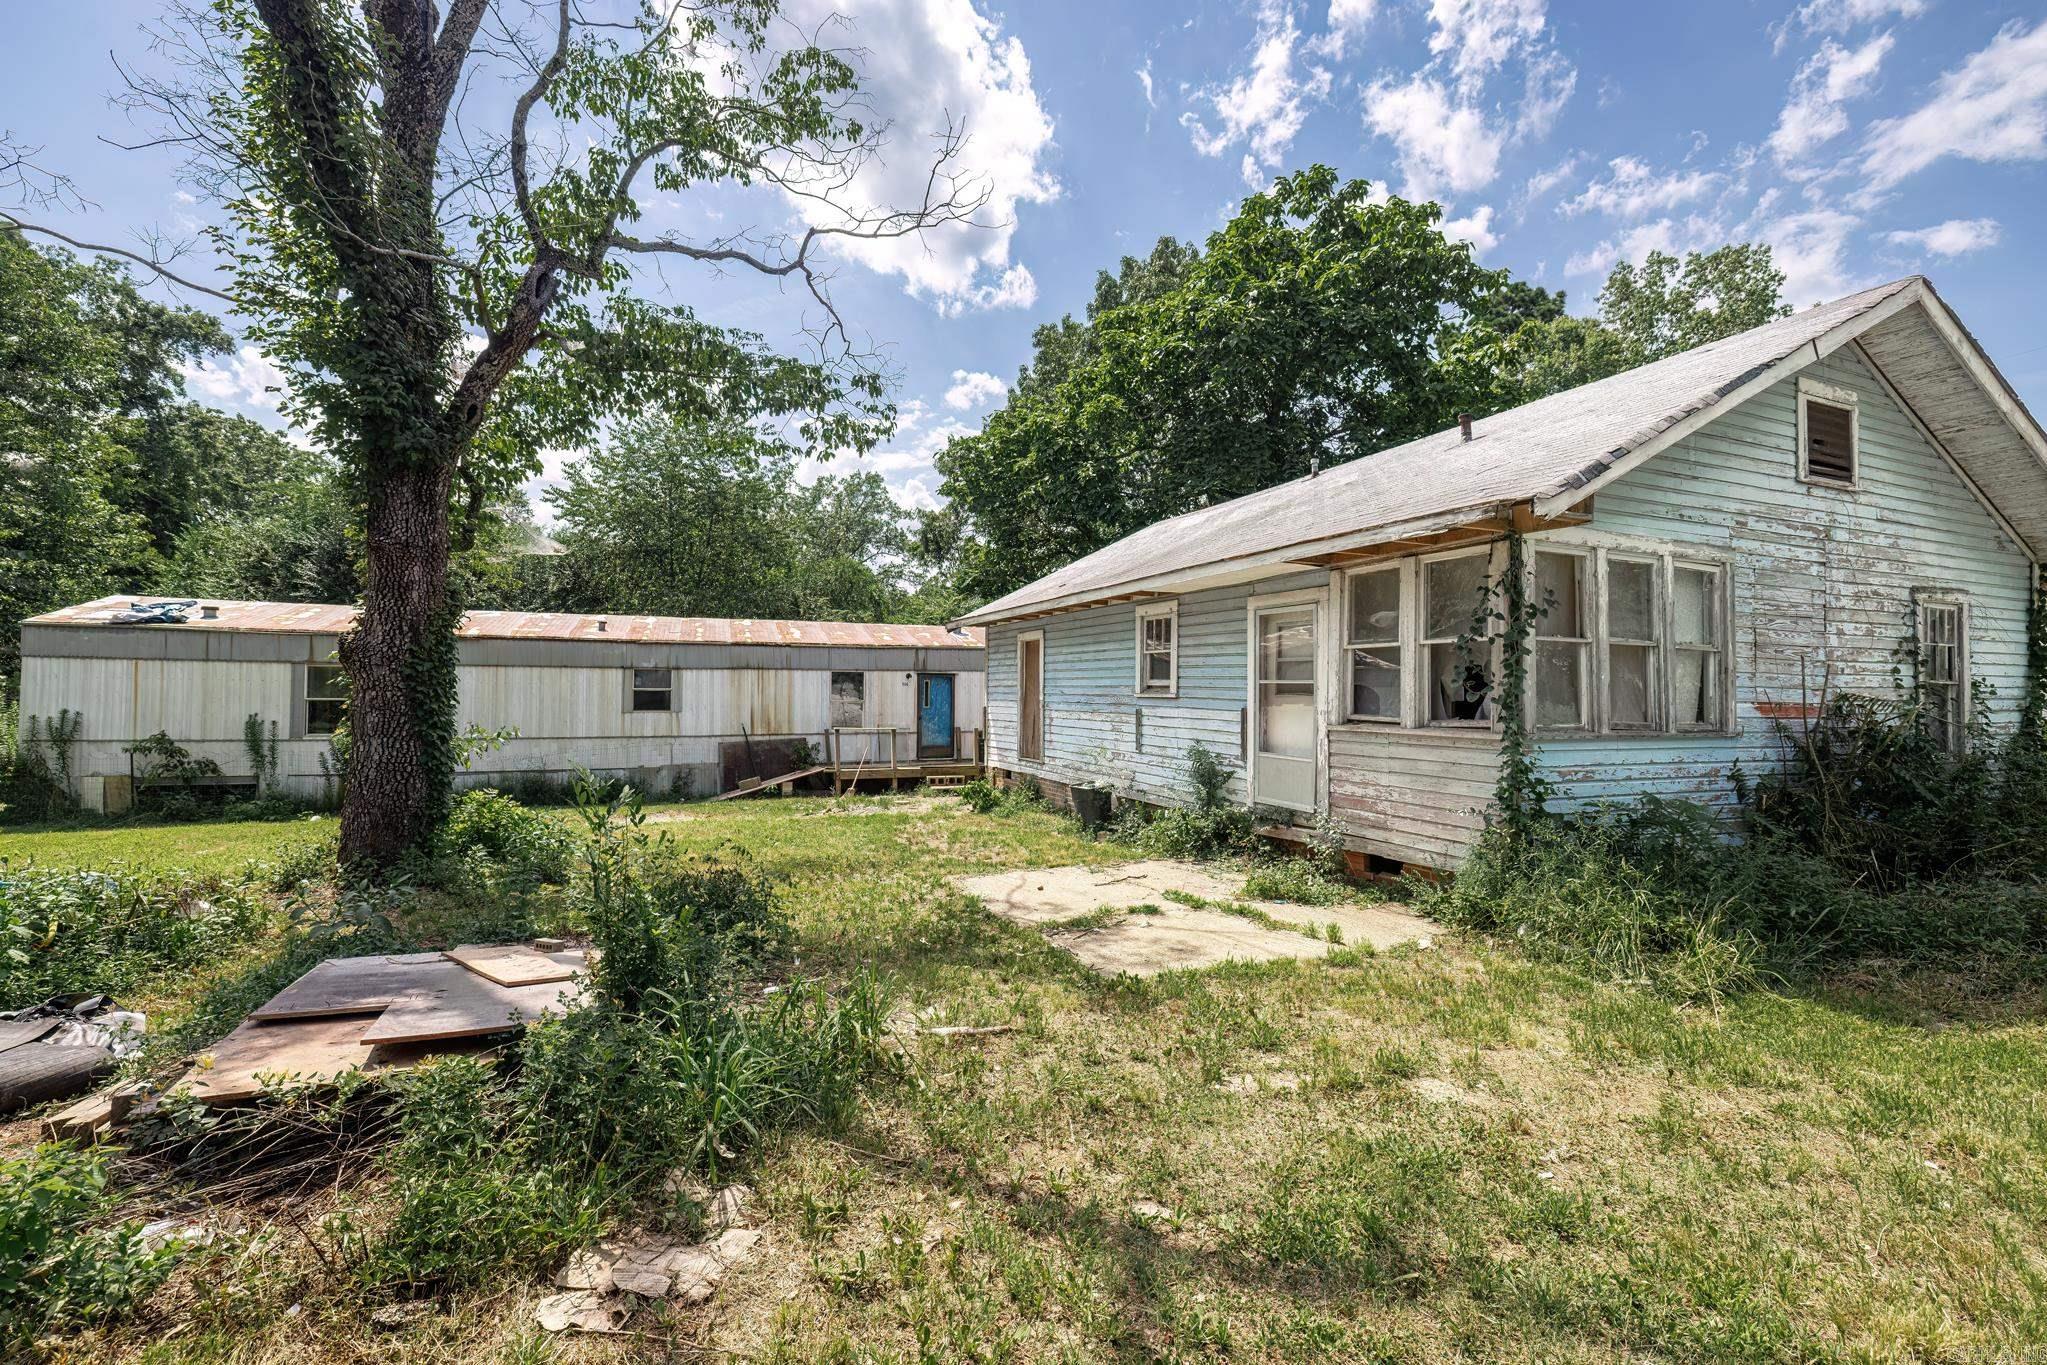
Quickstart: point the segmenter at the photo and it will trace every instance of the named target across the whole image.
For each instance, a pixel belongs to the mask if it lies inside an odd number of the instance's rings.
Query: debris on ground
[[[119,1060],[141,1049],[147,1024],[144,1014],[119,1009],[106,995],[87,994],[54,997],[39,1004],[0,1014],[0,1113],[71,1096],[86,1090]]]
[[[1075,866],[1020,870],[956,878],[954,884],[1006,920],[1041,930],[1053,943],[1103,975],[1150,975],[1169,970],[1208,967],[1227,961],[1264,961],[1321,957],[1343,944],[1385,949],[1408,943],[1427,944],[1434,925],[1396,905],[1311,906],[1244,898],[1242,873],[1173,860],[1149,860],[1109,867]]]
[[[727,1186],[714,1193],[707,1206],[708,1239],[689,1244],[661,1234],[643,1231],[608,1238],[574,1254],[554,1279],[559,1291],[535,1304],[536,1322],[548,1332],[577,1331],[597,1333],[617,1332],[641,1300],[664,1300],[691,1306],[709,1300],[725,1274],[750,1256],[764,1234],[747,1223],[753,1193],[744,1186]]]

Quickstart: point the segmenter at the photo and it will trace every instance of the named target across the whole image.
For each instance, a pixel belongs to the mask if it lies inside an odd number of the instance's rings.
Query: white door
[[[1251,789],[1254,802],[1307,811],[1316,810],[1318,757],[1317,637],[1318,611],[1313,603],[1254,609],[1255,675],[1253,693]]]

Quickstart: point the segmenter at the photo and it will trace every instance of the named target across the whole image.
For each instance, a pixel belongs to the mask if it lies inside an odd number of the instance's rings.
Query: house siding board
[[[1796,479],[1797,381],[1778,383],[1599,493],[1591,526],[1596,531],[1718,550],[1732,557],[1737,734],[1730,736],[1540,738],[1538,765],[1557,786],[1559,807],[1653,795],[1730,805],[1734,763],[1754,777],[1779,766],[1785,757],[1784,737],[1758,704],[1807,704],[1830,690],[1891,695],[1900,646],[1910,630],[1913,589],[1936,587],[1966,592],[1970,605],[1972,670],[1995,689],[1987,718],[1996,726],[2013,724],[2023,695],[2029,560],[1850,346],[1807,368],[1805,376],[1858,395],[1860,492],[1810,486]]]
[[[990,763],[1062,783],[1107,782],[1119,791],[1159,804],[1183,804],[1192,796],[1186,780],[1186,751],[1198,741],[1235,770],[1229,793],[1235,801],[1247,799],[1241,760],[1242,713],[1247,701],[1247,609],[1250,596],[1327,586],[1327,573],[1312,571],[1179,597],[1178,691],[1174,697],[1135,696],[1136,604],[1111,605],[1029,621],[1003,623],[989,628],[988,699]],[[1041,763],[1017,758],[1017,636],[1039,630],[1044,634],[1045,756]],[[1143,749],[1136,748],[1137,712],[1143,712]]]

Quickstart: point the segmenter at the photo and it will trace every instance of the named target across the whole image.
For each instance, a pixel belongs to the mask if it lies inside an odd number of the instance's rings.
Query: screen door
[[[1252,789],[1254,802],[1304,810],[1315,810],[1318,744],[1316,691],[1317,611],[1312,604],[1255,610],[1256,669]]]

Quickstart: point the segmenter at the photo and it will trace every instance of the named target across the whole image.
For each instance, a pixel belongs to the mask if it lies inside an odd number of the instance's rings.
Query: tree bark
[[[369,492],[366,513],[366,566],[361,615],[341,644],[340,657],[350,681],[347,795],[342,811],[340,857],[342,865],[386,869],[427,838],[439,819],[444,787],[433,776],[451,735],[439,733],[437,699],[452,716],[455,682],[453,667],[436,666],[445,649],[452,665],[451,622],[447,617],[450,533],[448,500],[452,465],[420,463],[384,473]]]

